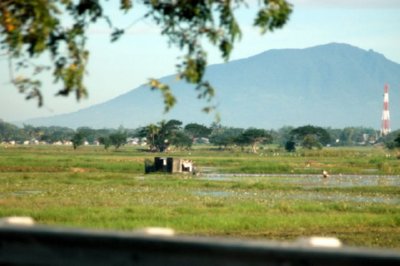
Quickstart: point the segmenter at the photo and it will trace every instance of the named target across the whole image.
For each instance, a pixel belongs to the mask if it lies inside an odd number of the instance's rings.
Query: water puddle
[[[38,190],[22,190],[18,191],[15,191],[11,193],[11,195],[16,196],[25,196],[36,195],[44,193],[46,191]]]
[[[307,176],[298,177],[286,176],[279,180],[279,182],[287,183],[296,184],[309,187],[351,187],[386,186],[391,186],[400,187],[400,176],[388,176],[366,175],[333,175],[327,178],[324,178],[318,175],[309,175]]]
[[[400,204],[400,198],[398,197],[372,196],[358,195],[339,193],[333,193],[305,192],[288,193],[280,191],[275,192],[277,193],[265,192],[258,192],[236,191],[211,191],[203,190],[201,191],[194,191],[190,194],[197,196],[206,197],[225,198],[234,197],[239,200],[242,199],[248,200],[249,199],[258,199],[275,201],[284,200],[296,200],[315,201],[338,202],[372,203],[378,203],[385,204],[396,205]]]
[[[300,200],[315,201],[339,202],[370,203],[380,203],[394,205],[400,204],[400,198],[372,196],[367,196],[342,194],[325,194],[313,192],[314,193],[301,193],[294,195],[289,195],[285,198],[288,199]]]
[[[383,186],[400,187],[400,176],[384,176],[368,174],[369,175],[332,175],[327,178],[323,178],[322,175],[316,174],[246,174],[224,173],[204,173],[197,179],[208,181],[239,181],[266,182],[295,185],[307,188],[314,188],[333,187],[331,188],[354,187]],[[337,202],[374,203],[396,205],[400,204],[400,196],[376,194],[374,195],[365,195],[352,193],[307,191],[303,192],[300,191],[296,192],[278,191],[274,192],[268,191],[246,191],[242,190],[232,191],[225,191],[205,190],[203,191],[195,191],[191,193],[197,196],[222,198],[234,197],[237,199],[259,199],[275,201],[284,200],[326,201]]]
[[[191,194],[198,196],[211,197],[230,197],[234,196],[235,193],[234,192],[226,191],[196,191]]]
[[[331,175],[327,178],[323,178],[322,175],[316,174],[245,174],[223,173],[205,173],[197,178],[201,180],[214,181],[237,181],[246,178],[250,178],[255,181],[264,181],[269,177],[274,182],[279,182],[295,184],[311,187],[345,187],[368,186],[400,186],[400,176],[391,176],[369,175]]]

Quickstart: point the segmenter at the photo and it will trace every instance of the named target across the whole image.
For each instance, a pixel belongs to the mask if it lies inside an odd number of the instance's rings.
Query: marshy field
[[[101,146],[81,147],[77,150],[61,146],[0,146],[0,217],[11,216],[32,216],[38,224],[55,226],[120,230],[129,231],[152,226],[173,228],[179,235],[216,236],[249,239],[272,240],[293,240],[301,236],[335,236],[348,246],[376,247],[400,249],[400,160],[394,155],[380,147],[325,148],[321,150],[300,150],[295,153],[287,153],[275,148],[265,148],[256,154],[235,150],[218,150],[204,145],[189,151],[178,151],[165,154],[150,153],[134,147],[124,147],[119,150],[104,150]],[[157,156],[181,157],[193,160],[198,170],[198,175],[174,175],[163,173],[144,174],[144,161]],[[329,178],[322,178],[322,170],[329,171]]]

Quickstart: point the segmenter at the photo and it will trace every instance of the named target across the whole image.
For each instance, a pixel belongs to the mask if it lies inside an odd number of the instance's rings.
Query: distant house
[[[197,144],[208,144],[210,143],[208,138],[202,137],[200,138],[194,138],[193,142]]]
[[[72,141],[65,141],[64,140],[63,145],[68,146],[72,146],[73,145]]]
[[[35,139],[31,139],[29,143],[31,145],[38,145],[39,143],[39,141]]]
[[[147,139],[148,138],[145,137],[141,138],[139,144],[142,146],[146,146],[147,144]]]
[[[139,145],[140,139],[138,138],[128,138],[127,141],[127,145]]]

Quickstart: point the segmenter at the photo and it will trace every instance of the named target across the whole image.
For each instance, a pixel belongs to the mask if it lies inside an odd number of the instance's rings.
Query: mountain
[[[400,127],[400,65],[371,50],[367,51],[347,44],[332,43],[304,49],[286,49],[272,50],[247,58],[207,67],[206,78],[216,87],[216,95],[214,99],[223,125],[242,127],[278,128],[285,125],[298,126],[309,124],[326,127],[364,126],[379,129],[383,103],[383,88],[385,83],[389,83],[391,104],[390,109],[393,129]],[[152,92],[144,85],[111,100],[73,113],[29,120],[23,122],[34,125],[56,125],[72,127],[87,126],[96,128],[125,126],[129,129],[172,118],[180,120],[186,123],[193,122],[209,124],[214,120],[214,116],[200,111],[208,103],[197,99],[197,94],[191,85],[176,80],[175,76],[171,75],[160,80],[170,85],[178,99],[178,104],[167,115],[163,115],[163,104],[161,96],[158,92]]]

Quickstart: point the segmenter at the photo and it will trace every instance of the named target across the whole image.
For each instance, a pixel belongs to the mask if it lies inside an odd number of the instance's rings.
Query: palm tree
[[[150,150],[156,150],[156,146],[155,141],[156,143],[156,138],[160,130],[160,129],[157,125],[153,124],[149,124],[145,129],[146,133],[146,138],[149,144],[150,148]]]

